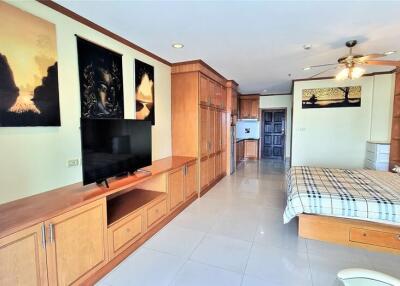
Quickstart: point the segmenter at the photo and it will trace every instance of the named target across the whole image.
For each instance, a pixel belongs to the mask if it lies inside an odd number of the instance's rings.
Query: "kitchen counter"
[[[260,140],[259,138],[237,138],[236,141],[236,143],[238,143],[242,141],[249,140],[249,141]]]

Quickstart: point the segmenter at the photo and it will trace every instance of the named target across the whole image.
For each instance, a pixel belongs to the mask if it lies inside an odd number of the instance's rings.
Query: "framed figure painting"
[[[122,55],[119,54],[81,38],[77,37],[78,58],[81,101],[81,118],[124,118],[123,80],[122,71]]]

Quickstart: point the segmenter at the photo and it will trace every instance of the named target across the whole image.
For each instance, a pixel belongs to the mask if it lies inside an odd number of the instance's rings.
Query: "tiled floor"
[[[338,270],[351,267],[361,267],[378,270],[396,276],[400,276],[400,256],[395,256],[297,238],[297,222],[293,221],[287,225],[282,224],[282,216],[285,203],[284,168],[280,163],[262,161],[258,162],[248,162],[233,175],[225,178],[203,197],[192,204],[143,246],[135,252],[97,284],[101,286],[132,285],[169,285],[230,286],[241,285],[245,286],[272,285],[276,286],[301,285],[327,286],[340,285],[335,279]]]

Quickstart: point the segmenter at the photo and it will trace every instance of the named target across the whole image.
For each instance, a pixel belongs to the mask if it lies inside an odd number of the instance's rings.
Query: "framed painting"
[[[81,100],[81,118],[124,118],[123,80],[122,69],[122,55],[119,54],[81,38],[77,37],[78,58]]]
[[[305,89],[302,92],[302,109],[311,108],[322,108],[345,107],[361,107],[361,86],[352,86],[350,87],[337,87],[327,88]]]
[[[135,82],[136,104],[136,119],[143,120],[148,120],[152,122],[152,125],[155,125],[155,112],[154,89],[154,67],[143,62],[139,60],[135,59]]]
[[[60,117],[56,36],[56,26],[49,22],[24,11],[0,0],[0,17],[2,21],[0,28],[0,126],[7,127],[42,126],[61,126]]]

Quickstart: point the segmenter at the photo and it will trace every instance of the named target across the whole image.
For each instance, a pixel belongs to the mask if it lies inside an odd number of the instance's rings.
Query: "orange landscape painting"
[[[4,2],[0,2],[0,17],[1,21],[0,30],[0,126],[60,126],[57,55],[56,38],[56,32],[55,25],[51,23]]]

